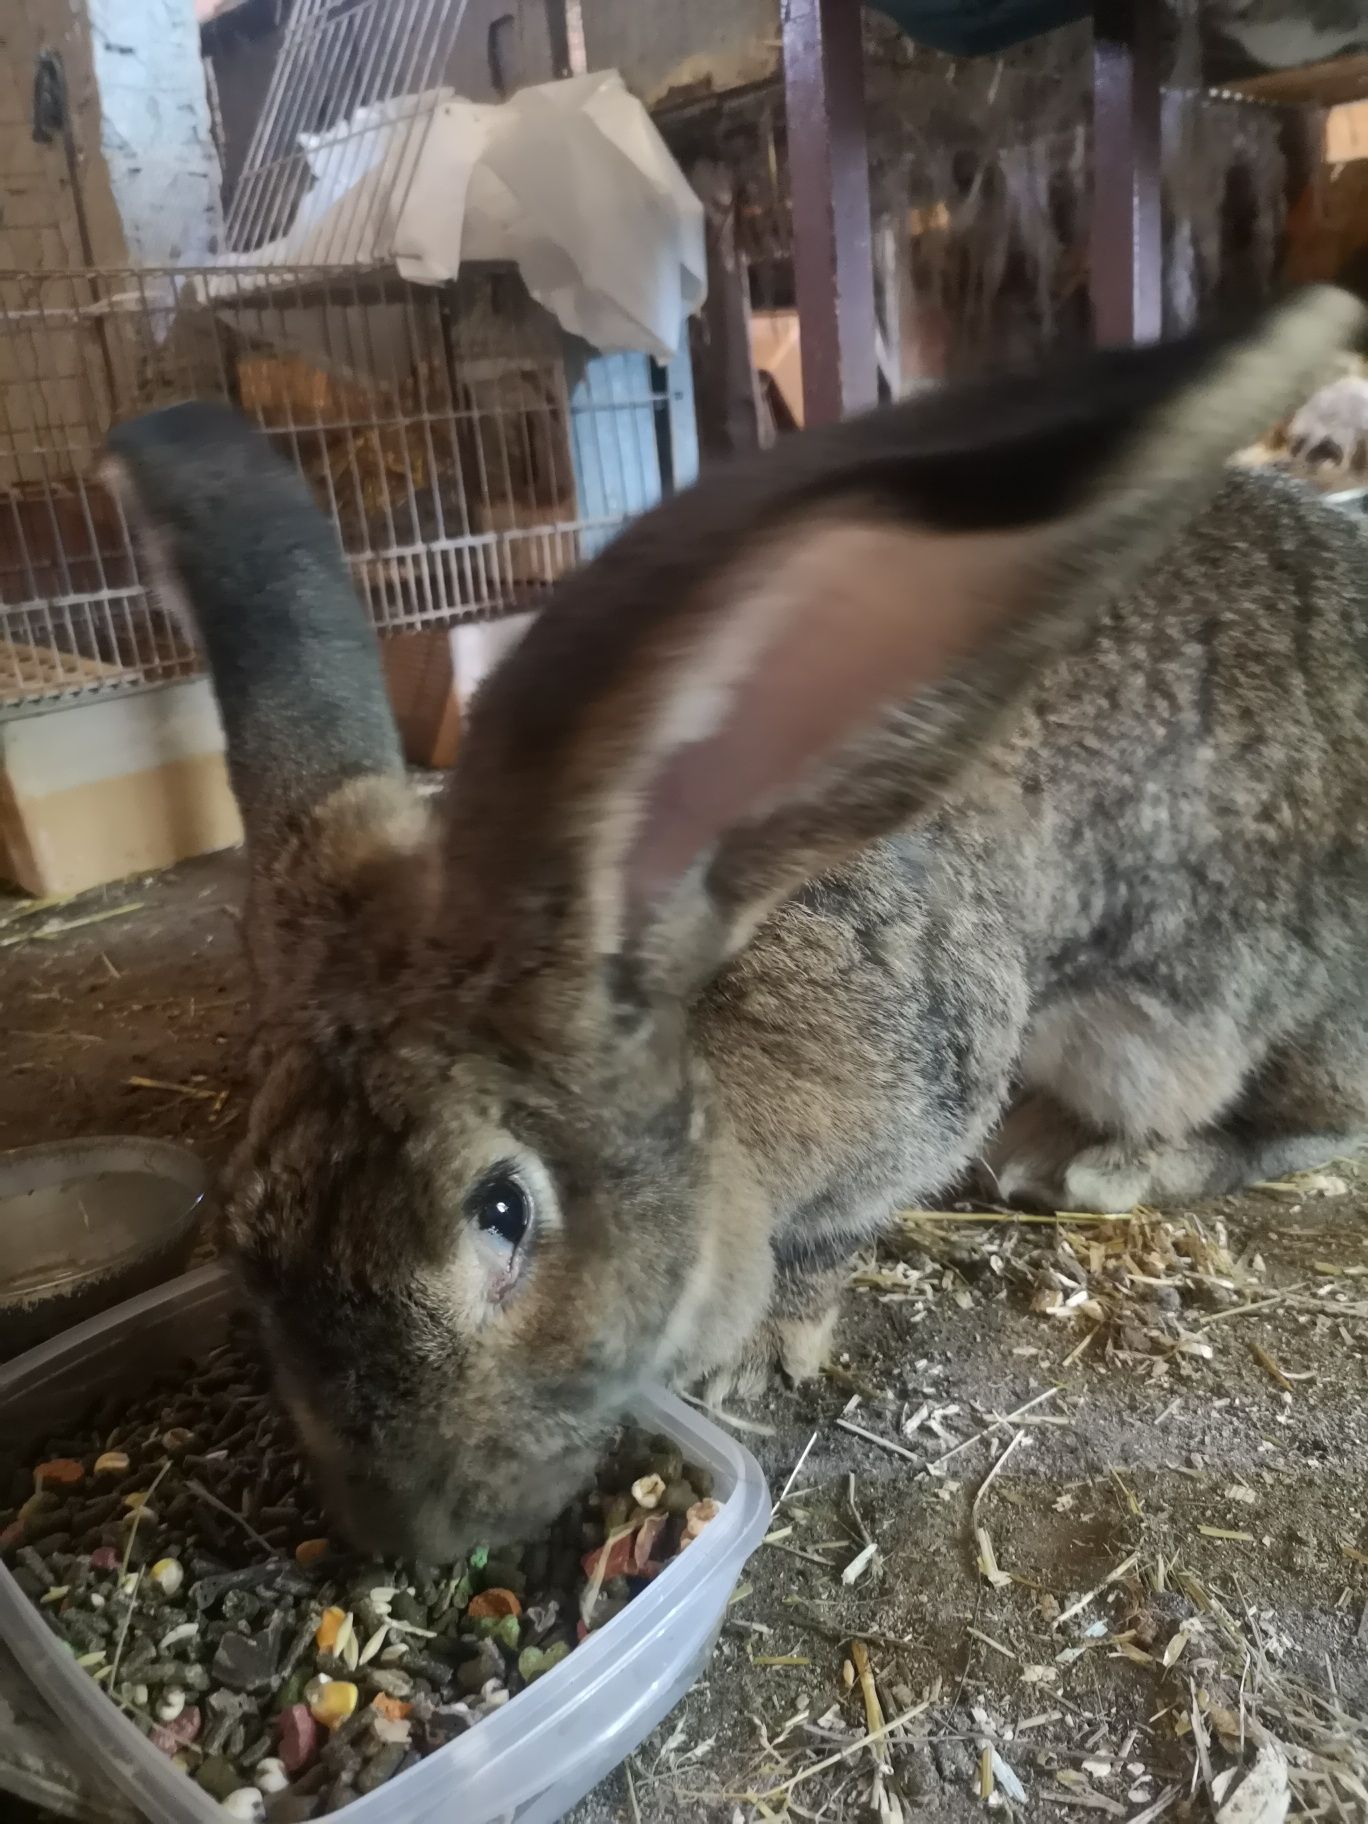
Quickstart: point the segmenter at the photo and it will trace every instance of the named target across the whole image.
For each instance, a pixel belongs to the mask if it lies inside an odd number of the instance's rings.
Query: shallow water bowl
[[[196,1243],[208,1188],[207,1170],[195,1155],[170,1143],[133,1138],[95,1138],[0,1153],[0,1360],[7,1359],[132,1296],[179,1274],[187,1263]]]

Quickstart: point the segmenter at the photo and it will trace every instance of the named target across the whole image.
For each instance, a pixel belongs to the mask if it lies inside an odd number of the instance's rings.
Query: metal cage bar
[[[492,618],[527,605],[662,491],[657,422],[662,397],[644,356],[601,357],[567,337],[507,268],[469,268],[452,287],[415,287],[384,270],[266,268],[101,270],[48,274],[0,271],[0,708],[92,696],[195,675],[199,662],[182,629],[149,598],[126,524],[94,472],[112,420],[187,396],[223,398],[248,414],[300,468],[335,527],[365,601],[382,633]]]
[[[320,264],[346,264],[371,243],[382,212],[398,215],[423,147],[441,80],[452,56],[466,0],[295,0],[229,209],[226,229],[229,248],[240,253],[259,252],[286,231],[307,192],[339,193],[356,184],[348,208],[337,216],[312,252]],[[357,180],[372,173],[380,147],[393,131],[384,164],[368,187]]]

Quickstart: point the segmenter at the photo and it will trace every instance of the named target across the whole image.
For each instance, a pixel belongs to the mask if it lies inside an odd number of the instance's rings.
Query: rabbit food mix
[[[237,1819],[298,1820],[332,1813],[461,1734],[562,1660],[580,1640],[612,1618],[716,1514],[708,1473],[685,1464],[670,1440],[624,1430],[590,1491],[531,1546],[475,1549],[462,1563],[437,1567],[372,1561],[347,1554],[329,1542],[286,1425],[251,1354],[232,1340],[196,1366],[164,1376],[132,1407],[108,1401],[36,1460],[11,1467],[0,1545],[15,1579],[78,1661],[152,1741]]]

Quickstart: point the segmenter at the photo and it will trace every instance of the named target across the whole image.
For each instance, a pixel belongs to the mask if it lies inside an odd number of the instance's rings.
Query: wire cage
[[[0,707],[65,700],[195,675],[199,663],[181,628],[148,597],[125,523],[97,474],[104,436],[113,420],[179,397],[223,398],[254,419],[299,466],[334,525],[381,633],[488,618],[525,607],[676,480],[683,390],[677,376],[640,355],[600,356],[565,334],[508,269],[468,268],[455,286],[415,287],[388,270],[243,268],[0,273]]]
[[[104,438],[113,421],[179,398],[220,398],[240,408],[300,467],[333,525],[381,634],[516,614],[692,470],[691,394],[687,354],[667,369],[643,354],[595,352],[532,300],[515,269],[465,263],[455,283],[423,286],[401,280],[377,220],[393,223],[450,75],[466,0],[295,0],[281,11],[279,37],[250,134],[239,146],[214,253],[173,265],[134,259],[136,233],[90,233],[110,221],[104,165],[81,161],[98,144],[104,81],[119,82],[121,66],[93,54],[105,26],[93,7],[63,7],[64,0],[20,0],[15,67],[0,79],[0,179],[16,174],[65,232],[21,243],[0,221],[0,716],[194,676],[201,667],[185,631],[150,598],[127,527],[98,474]],[[366,181],[299,266],[286,260],[279,240],[330,185],[345,190],[359,172]],[[42,123],[26,89],[49,64],[60,79]],[[206,60],[207,120],[227,172],[214,71]],[[175,71],[187,97],[199,78],[190,48]]]
[[[290,223],[309,187],[307,151],[312,151],[316,188],[343,187],[375,166],[377,143],[388,143],[378,181],[355,207],[339,215],[314,249],[318,261],[329,266],[351,263],[380,215],[400,201],[423,147],[466,12],[466,0],[295,0],[285,13],[284,33],[227,214],[227,245],[237,253],[251,253],[274,241]]]

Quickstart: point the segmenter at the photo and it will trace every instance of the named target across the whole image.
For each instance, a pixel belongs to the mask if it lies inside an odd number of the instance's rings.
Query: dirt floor
[[[1206,1818],[1224,1800],[1223,1824],[1277,1824],[1290,1780],[1293,1814],[1368,1821],[1368,1173],[1339,1161],[1315,1176],[1160,1222],[909,1215],[852,1289],[827,1379],[736,1415],[783,1503],[748,1570],[707,1674],[661,1730],[575,1814],[578,1821],[961,1818],[998,1808],[1020,1817]],[[240,859],[226,856],[43,911],[0,901],[0,1147],[110,1131],[174,1137],[221,1161],[243,1121],[244,978],[239,953]]]

